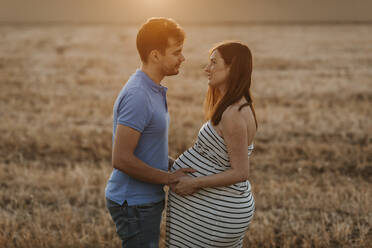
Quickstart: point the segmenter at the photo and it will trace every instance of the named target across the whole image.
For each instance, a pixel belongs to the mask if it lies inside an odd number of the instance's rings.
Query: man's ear
[[[149,60],[150,60],[154,63],[158,63],[160,59],[160,55],[159,57],[160,54],[158,50],[152,50],[149,54],[149,58],[148,56]]]

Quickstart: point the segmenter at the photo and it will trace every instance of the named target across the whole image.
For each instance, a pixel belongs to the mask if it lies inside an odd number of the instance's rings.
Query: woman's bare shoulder
[[[221,125],[222,131],[227,130],[233,131],[237,131],[241,129],[241,128],[245,128],[246,124],[244,118],[242,114],[239,110],[239,106],[235,105],[231,105],[224,111],[221,117]]]
[[[246,106],[240,109],[241,104],[240,103],[238,104],[234,104],[229,106],[223,113],[221,119],[221,125],[222,129],[237,129],[244,128],[254,132],[256,131],[255,119],[252,111],[250,107],[251,106]]]

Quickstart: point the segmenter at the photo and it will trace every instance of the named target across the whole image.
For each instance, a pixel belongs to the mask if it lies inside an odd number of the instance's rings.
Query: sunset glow
[[[106,183],[114,169],[132,172],[135,184],[148,189],[159,188],[152,196],[177,193],[177,181],[169,180],[177,166],[192,167],[198,171],[185,174],[196,179],[203,176],[227,172],[239,179],[239,183],[221,186],[227,177],[216,177],[218,185],[188,184],[198,190],[195,197],[187,197],[189,204],[181,196],[173,195],[173,206],[169,197],[131,208],[128,198],[122,199],[123,205],[111,205],[111,210],[149,214],[155,207],[165,207],[160,225],[159,248],[164,248],[172,231],[174,236],[189,238],[188,242],[208,242],[213,238],[222,239],[244,227],[243,247],[372,247],[372,205],[372,0],[153,0],[0,0],[0,248],[26,248],[73,247],[118,248],[122,245],[105,199]],[[244,85],[245,97],[230,98],[234,90],[222,96],[235,106],[226,106],[228,111],[217,125],[205,119],[203,107],[214,89],[240,89],[232,86],[234,82]],[[164,35],[160,28],[151,26],[147,34],[139,31],[150,17],[168,17],[174,19],[187,35],[182,44]],[[237,46],[228,66],[229,49],[218,48],[219,60],[211,60],[209,50],[225,40],[237,40],[247,46]],[[256,203],[252,222],[242,220],[242,216],[253,217],[239,211],[248,207],[234,207],[230,212],[224,203],[249,203],[250,212],[254,208],[252,198]],[[131,230],[148,226],[137,221],[155,218],[119,218],[134,236],[140,232]],[[113,127],[127,123],[123,116],[137,120],[141,128],[122,127],[128,132],[114,132]],[[151,170],[142,164],[154,161],[159,154],[165,157]],[[138,107],[120,111],[118,107],[132,100]],[[116,195],[144,196],[134,188]],[[218,239],[212,247],[236,247]],[[166,37],[167,47],[156,47],[158,37]],[[202,221],[187,230],[181,226],[194,220]],[[136,147],[147,142],[149,135],[153,143],[141,151]],[[123,145],[114,153],[124,155],[119,159],[113,159],[115,143]],[[172,211],[180,222],[169,225]],[[221,193],[226,189],[234,195],[226,200]],[[249,201],[238,199],[248,191],[251,195]],[[199,231],[212,224],[218,231]],[[148,62],[142,62],[140,54],[150,54]],[[118,99],[123,89],[130,91],[122,100]],[[184,245],[179,241],[181,247],[207,247],[202,245]],[[253,108],[238,108],[248,101]],[[258,126],[254,129],[248,124],[256,119]],[[136,158],[137,154],[149,155],[147,159]],[[128,180],[120,176],[117,181],[127,184]],[[152,180],[163,173],[163,181]],[[208,195],[208,206],[200,200]],[[141,42],[150,32],[154,37]],[[117,143],[114,137],[118,133],[121,141]],[[166,21],[168,27],[179,27]],[[137,84],[126,84],[130,78]],[[249,117],[253,109],[256,117]],[[182,177],[178,181],[191,179]]]

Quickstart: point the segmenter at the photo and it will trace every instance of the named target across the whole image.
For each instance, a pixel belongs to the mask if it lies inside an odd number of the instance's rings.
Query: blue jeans
[[[161,202],[132,206],[128,206],[126,201],[122,206],[106,198],[107,207],[116,226],[116,231],[122,242],[122,248],[158,248],[160,232],[160,224],[162,212],[164,208],[164,200],[160,201]]]

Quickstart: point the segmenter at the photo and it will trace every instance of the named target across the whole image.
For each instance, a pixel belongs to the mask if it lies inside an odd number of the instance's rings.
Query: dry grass
[[[170,153],[175,157],[192,144],[202,123],[202,104],[207,86],[201,67],[207,62],[207,51],[214,43],[224,39],[238,39],[248,43],[254,54],[254,83],[253,92],[256,98],[256,109],[260,125],[251,162],[251,178],[257,206],[256,214],[245,239],[246,247],[368,247],[372,242],[372,79],[372,39],[371,26],[254,26],[186,26],[188,36],[185,46],[186,61],[179,76],[167,79],[169,105],[171,114]],[[134,44],[137,26],[0,26],[0,247],[119,247],[120,243],[116,236],[114,226],[104,206],[104,187],[110,173],[111,135],[111,113],[113,102],[122,85],[139,64]]]

